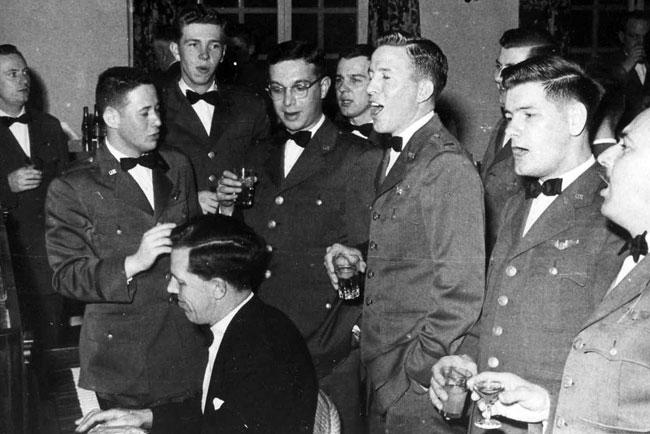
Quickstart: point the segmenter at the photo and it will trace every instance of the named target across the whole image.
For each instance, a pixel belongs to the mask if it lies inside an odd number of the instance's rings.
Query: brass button
[[[325,308],[329,310],[329,308],[330,310],[332,306],[331,303],[326,303],[325,306]]]
[[[373,278],[375,274],[374,273],[373,271],[368,271],[367,276],[369,278]]]
[[[568,388],[572,387],[575,383],[571,377],[566,377],[563,382],[563,386],[564,388]]]
[[[508,304],[509,300],[507,296],[503,295],[502,295],[498,297],[497,301],[500,306],[505,306]]]
[[[574,340],[573,344],[573,348],[576,350],[580,350],[586,345],[580,337],[578,337]]]
[[[549,269],[549,273],[554,276],[558,274],[558,269],[555,267],[550,267]]]
[[[323,203],[324,202],[320,199],[317,199],[315,202],[317,206],[321,206]]]
[[[373,212],[372,217],[373,220],[378,220],[380,216],[380,214],[376,212]]]
[[[270,278],[272,274],[271,270],[267,270],[269,269],[266,270],[264,275],[265,279],[269,279]]]
[[[284,203],[284,199],[283,196],[277,196],[275,199],[275,204],[278,205],[282,205]]]
[[[113,335],[112,333],[108,333],[107,335],[107,339],[112,340],[114,336]]]
[[[561,417],[557,417],[556,422],[556,427],[561,428],[567,427],[568,425],[565,419]]]
[[[116,231],[117,236],[118,235],[121,235],[123,233],[121,229],[118,228]]]
[[[214,159],[215,155],[216,154],[212,151],[209,151],[211,152],[207,152],[209,153],[207,154],[210,159]]]
[[[373,250],[377,249],[377,245],[374,241],[370,241],[369,244],[369,249]]]
[[[503,328],[499,326],[495,326],[493,329],[493,334],[496,336],[501,336],[503,332]]]
[[[487,362],[489,367],[494,369],[498,367],[500,362],[499,361],[496,357],[489,357]]]
[[[272,252],[273,250],[273,246],[269,244],[267,244],[266,247],[267,252]]]
[[[367,298],[366,301],[366,305],[368,305],[368,306],[372,304],[373,303],[373,299],[371,298]]]
[[[276,228],[277,224],[276,222],[277,221],[271,220],[267,223],[267,227],[270,229],[272,229]]]
[[[215,175],[210,175],[208,178],[208,179],[211,183],[215,182],[217,178],[216,177]]]
[[[609,354],[612,356],[616,356],[618,352],[616,348],[612,348],[611,350],[610,348]]]
[[[505,272],[508,277],[512,277],[516,275],[517,274],[517,270],[515,266],[510,265],[506,268]]]

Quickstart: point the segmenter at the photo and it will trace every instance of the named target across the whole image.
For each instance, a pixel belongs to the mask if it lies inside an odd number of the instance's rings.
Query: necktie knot
[[[186,97],[189,103],[192,105],[196,103],[200,100],[202,100],[214,106],[217,105],[219,97],[218,98],[218,93],[216,90],[207,92],[200,94],[191,90],[186,90]]]
[[[391,136],[387,141],[387,146],[396,152],[400,152],[402,151],[403,141],[402,137],[398,136]]]
[[[126,157],[120,159],[120,165],[123,171],[128,171],[138,165],[151,169],[160,168],[164,170],[168,170],[168,165],[157,152],[150,152],[140,156],[136,158]]]
[[[561,194],[562,190],[562,178],[552,178],[554,179],[549,179],[540,184],[537,179],[530,180],[525,187],[525,198],[528,199],[533,198],[537,198],[541,194],[548,196],[553,196]]]
[[[640,255],[646,256],[648,252],[648,246],[645,238],[648,231],[644,231],[643,234],[634,237],[627,240],[624,245],[619,252],[619,255],[623,253],[628,250],[634,261],[638,262]]]
[[[362,135],[365,137],[369,137],[370,134],[373,130],[373,125],[372,123],[368,123],[360,125],[354,125],[350,123],[347,123],[342,126],[343,131],[353,133],[351,132],[357,131]]]
[[[27,124],[30,120],[30,116],[26,113],[18,117],[2,116],[0,116],[0,119],[5,126],[9,127],[15,123],[20,123]]]
[[[304,148],[308,143],[311,139],[311,131],[299,131],[295,133],[291,133],[285,130],[283,130],[282,134],[282,138],[285,143],[288,140],[293,140],[299,147]]]

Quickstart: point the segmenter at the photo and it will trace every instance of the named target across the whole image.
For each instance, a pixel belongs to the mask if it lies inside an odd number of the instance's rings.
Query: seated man
[[[314,369],[306,345],[297,329],[284,314],[260,301],[253,293],[263,278],[268,262],[268,254],[265,241],[242,223],[228,217],[217,215],[205,215],[172,232],[171,270],[168,291],[178,297],[178,303],[192,323],[209,325],[214,338],[209,350],[210,356],[205,370],[202,399],[202,419],[198,409],[172,404],[151,409],[94,411],[78,422],[78,432],[84,432],[96,424],[111,426],[129,425],[150,429],[152,433],[226,432],[285,433],[312,433],[318,390]]]

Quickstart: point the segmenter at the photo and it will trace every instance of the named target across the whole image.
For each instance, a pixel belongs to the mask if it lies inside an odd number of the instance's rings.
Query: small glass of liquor
[[[466,382],[468,377],[458,370],[452,367],[451,367],[444,373],[445,379],[444,389],[447,392],[448,398],[443,404],[442,415],[447,419],[459,419],[462,415],[466,400],[467,392]]]
[[[475,390],[484,401],[486,405],[486,409],[487,417],[479,417],[474,423],[475,426],[487,430],[496,429],[501,428],[502,424],[497,420],[491,418],[491,407],[497,400],[499,395],[504,389],[503,384],[498,381],[488,380],[479,382],[475,386]]]
[[[251,169],[241,167],[237,172],[239,176],[239,180],[242,184],[241,187],[242,191],[237,196],[235,203],[239,208],[250,208],[253,206],[255,190],[255,186],[257,179],[255,172]]]
[[[361,294],[361,277],[357,267],[358,260],[353,262],[348,257],[341,253],[340,253],[334,257],[334,270],[338,280],[338,294],[340,299],[349,301],[358,299]]]

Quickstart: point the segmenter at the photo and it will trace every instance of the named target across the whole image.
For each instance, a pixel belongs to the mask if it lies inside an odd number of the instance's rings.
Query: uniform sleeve
[[[470,161],[457,153],[444,152],[432,161],[424,176],[420,198],[425,234],[428,240],[432,263],[432,287],[427,299],[421,301],[430,303],[428,314],[422,321],[418,338],[412,344],[406,360],[406,371],[409,377],[424,385],[429,385],[431,366],[441,357],[455,352],[466,334],[479,317],[484,297],[485,271],[483,193],[479,177]]]
[[[53,286],[55,290],[65,296],[87,302],[131,302],[136,289],[136,278],[128,286],[124,266],[125,256],[100,258],[93,245],[93,222],[77,191],[67,179],[57,178],[49,185],[46,201],[46,245],[49,262],[54,271]]]

